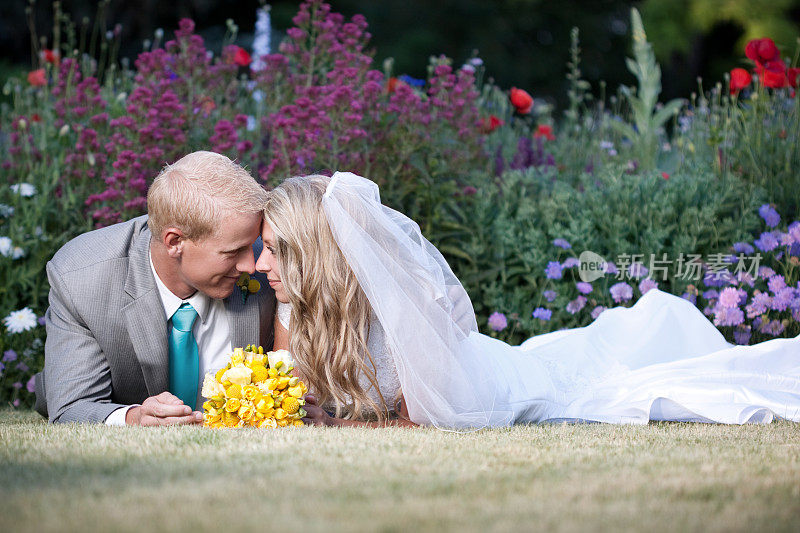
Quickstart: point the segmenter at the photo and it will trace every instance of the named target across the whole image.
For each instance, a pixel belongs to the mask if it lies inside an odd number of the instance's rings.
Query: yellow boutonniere
[[[250,294],[255,294],[260,290],[261,286],[258,280],[251,279],[247,273],[242,273],[236,283],[237,287],[239,287],[242,299],[242,303],[245,304],[247,299]]]

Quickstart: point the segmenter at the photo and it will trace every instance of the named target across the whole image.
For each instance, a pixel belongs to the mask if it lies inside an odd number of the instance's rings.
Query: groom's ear
[[[171,227],[167,227],[163,232],[162,237],[162,241],[166,248],[169,256],[174,258],[178,258],[181,256],[184,243],[186,239],[183,233],[179,228]]]

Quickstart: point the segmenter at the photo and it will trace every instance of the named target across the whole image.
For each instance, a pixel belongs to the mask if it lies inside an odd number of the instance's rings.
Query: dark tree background
[[[664,98],[684,97],[697,88],[697,77],[704,78],[706,87],[721,79],[725,72],[744,63],[743,45],[749,37],[772,36],[787,57],[795,56],[800,18],[800,0],[578,0],[558,2],[546,0],[332,0],[333,9],[349,16],[360,12],[368,18],[378,69],[386,57],[394,57],[394,72],[424,78],[429,55],[444,54],[461,63],[476,53],[484,60],[487,74],[503,88],[516,86],[562,105],[566,96],[564,75],[569,54],[570,29],[577,26],[580,31],[584,77],[597,89],[602,79],[613,92],[620,83],[632,83],[632,77],[625,68],[624,57],[629,54],[629,12],[631,5],[641,9],[647,32],[663,66]],[[250,47],[259,0],[109,0],[103,21],[108,30],[120,23],[123,46],[120,54],[133,59],[140,50],[142,41],[151,37],[157,28],[163,28],[168,37],[181,17],[193,18],[209,47],[219,49],[225,30],[225,19],[232,19],[240,28],[238,44]],[[7,75],[28,71],[32,65],[30,37],[25,10],[31,4],[38,36],[52,37],[53,1],[0,0],[0,83]],[[298,9],[299,1],[272,1],[273,47],[278,43]],[[92,0],[61,0],[61,6],[78,25],[85,17],[94,23],[98,3]]]

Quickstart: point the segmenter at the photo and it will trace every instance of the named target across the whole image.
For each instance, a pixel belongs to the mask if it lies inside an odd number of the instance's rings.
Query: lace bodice
[[[394,405],[400,391],[400,384],[393,358],[387,345],[384,330],[373,316],[367,345],[375,365],[375,375],[380,391],[379,395],[365,375],[359,376],[359,383],[373,401],[381,405],[380,397],[381,394],[390,411],[394,409]],[[288,330],[290,321],[291,305],[278,302],[277,312],[280,323]],[[325,404],[324,408],[329,411],[334,411],[333,405]]]

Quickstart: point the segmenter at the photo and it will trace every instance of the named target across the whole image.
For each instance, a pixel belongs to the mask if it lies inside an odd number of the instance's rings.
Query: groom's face
[[[181,254],[179,274],[183,282],[213,298],[222,299],[232,294],[240,273],[253,273],[255,269],[255,262],[252,246],[260,232],[262,216],[259,212],[250,214],[237,214],[225,217],[224,221],[214,234],[196,241],[188,240],[184,241]]]

